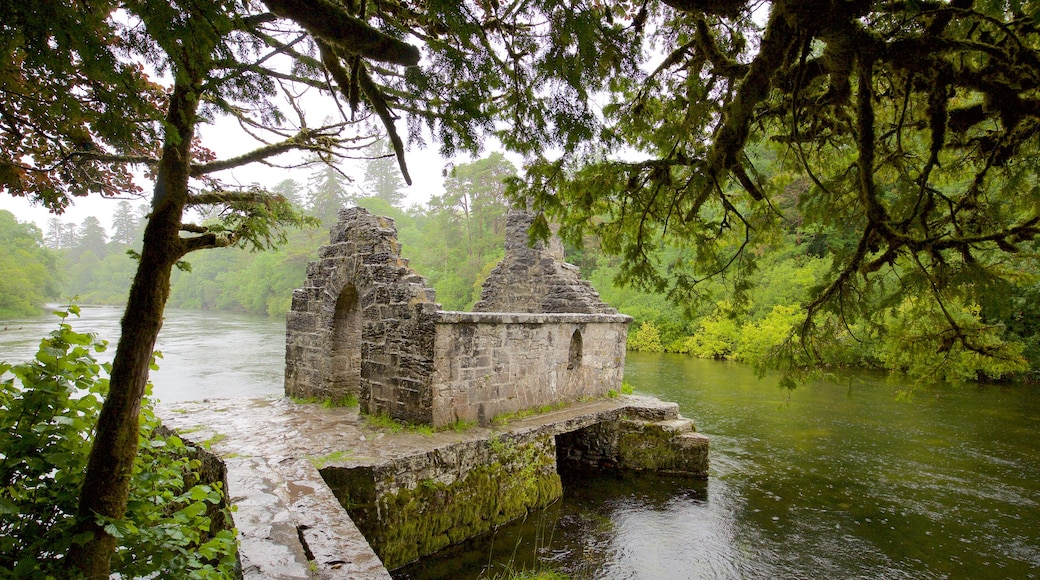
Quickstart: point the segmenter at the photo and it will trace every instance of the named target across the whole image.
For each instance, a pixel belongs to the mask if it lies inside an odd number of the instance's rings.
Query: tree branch
[[[409,186],[412,182],[407,167],[403,142],[396,130],[393,117],[385,98],[366,71],[363,63],[359,62],[356,69],[357,85],[380,119],[386,129],[397,158],[404,180]],[[340,57],[332,46],[318,38],[317,42],[323,63],[343,92],[349,99],[353,80],[351,74],[341,66]]]
[[[277,15],[294,21],[316,37],[342,48],[346,52],[374,60],[406,66],[416,66],[420,59],[420,53],[416,47],[378,31],[363,21],[349,14],[343,7],[328,0],[264,0],[265,4]]]
[[[224,160],[220,160],[200,165],[193,165],[191,175],[197,177],[215,172],[234,168],[256,162],[291,151],[298,150],[323,151],[329,150],[327,145],[313,143],[312,141],[321,137],[330,138],[318,130],[303,129],[294,136],[286,140],[261,147],[242,155]]]

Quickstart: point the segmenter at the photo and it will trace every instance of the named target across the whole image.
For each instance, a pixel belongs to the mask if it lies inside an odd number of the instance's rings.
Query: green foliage
[[[309,458],[310,462],[315,466],[315,468],[320,470],[331,464],[342,462],[350,459],[354,457],[353,452],[349,451],[334,451],[324,456],[318,457],[313,457]]]
[[[797,326],[804,318],[803,310],[798,306],[785,306],[779,305],[773,307],[769,314],[759,321],[745,324],[741,330],[741,339],[733,354],[735,359],[744,362],[759,364],[769,360],[780,347],[793,339]]]
[[[730,309],[728,302],[723,301],[718,304],[718,310],[714,313],[701,319],[700,326],[694,335],[686,339],[683,345],[689,353],[702,358],[725,359],[731,357],[741,337],[741,330],[739,322],[736,318],[737,314]]]
[[[90,334],[75,332],[66,319],[79,310],[71,305],[67,311],[56,313],[63,319],[58,328],[42,341],[35,360],[16,365],[0,362],[0,375],[8,376],[0,386],[0,574],[22,577],[66,577],[68,571],[64,556],[71,543],[85,540],[71,535],[78,495],[92,439],[92,431],[108,386],[108,364],[98,363],[93,354],[104,351],[107,345]],[[199,460],[194,458],[195,450],[185,445],[178,437],[161,433],[149,400],[142,407],[139,452],[133,468],[132,492],[126,518],[102,522],[106,530],[120,539],[112,569],[125,577],[143,577],[159,573],[187,578],[224,578],[230,576],[235,564],[235,531],[224,528],[230,521],[219,484],[209,485],[198,482]]]
[[[374,429],[395,433],[406,432],[432,436],[434,431],[429,425],[415,424],[411,424],[401,420],[395,419],[386,414],[376,414],[374,415],[365,415],[365,421],[368,426]]]
[[[630,350],[655,353],[664,351],[658,329],[656,325],[653,321],[648,320],[639,325],[629,336],[627,344],[627,348]]]
[[[885,334],[878,355],[887,368],[898,370],[918,378],[953,380],[977,380],[980,375],[997,378],[1028,369],[1027,362],[1022,355],[1023,347],[1021,343],[1003,341],[1003,327],[983,323],[979,317],[980,308],[976,305],[948,301],[946,311],[940,311],[933,302],[909,296],[897,307],[888,312],[885,327]],[[963,333],[971,337],[970,342],[960,339],[957,333],[950,331],[947,316],[951,317]]]
[[[58,297],[60,285],[59,264],[58,257],[44,246],[41,231],[32,223],[19,223],[9,211],[0,210],[0,318],[35,314],[45,301]]]

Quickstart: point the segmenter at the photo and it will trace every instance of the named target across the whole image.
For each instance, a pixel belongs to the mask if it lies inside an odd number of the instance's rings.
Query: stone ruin
[[[534,214],[515,210],[508,215],[505,257],[486,280],[474,312],[442,311],[425,279],[410,268],[401,255],[393,219],[375,216],[360,207],[340,210],[338,223],[331,230],[329,244],[320,247],[318,260],[308,265],[306,284],[295,291],[287,321],[285,393],[290,397],[332,399],[356,396],[363,412],[436,427],[459,422],[489,423],[493,417],[620,392],[628,327],[631,319],[605,304],[587,281],[582,280],[577,267],[564,262],[559,240],[529,246],[527,232]]]

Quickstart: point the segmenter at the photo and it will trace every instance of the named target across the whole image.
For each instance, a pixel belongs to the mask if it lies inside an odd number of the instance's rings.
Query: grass
[[[322,408],[359,407],[359,401],[356,395],[352,394],[347,395],[339,398],[325,397],[290,397],[290,400],[297,404],[320,404]]]
[[[331,464],[340,462],[354,458],[353,452],[349,451],[336,451],[320,457],[309,457],[310,462],[319,470]]]
[[[403,432],[416,433],[428,436],[433,436],[434,430],[430,425],[412,424],[395,419],[386,414],[379,414],[377,415],[366,415],[365,420],[368,426],[375,429],[397,433]]]
[[[219,443],[227,438],[227,434],[216,433],[216,434],[200,443],[205,449],[209,450],[214,444]]]
[[[436,428],[435,431],[440,432],[444,432],[449,431],[457,433],[462,433],[477,426],[476,422],[457,420],[453,423]]]
[[[492,425],[498,427],[504,426],[513,421],[536,415],[543,414],[566,407],[569,403],[565,402],[558,402],[551,404],[547,404],[536,408],[524,409],[515,412],[502,414],[494,417],[491,422]]]

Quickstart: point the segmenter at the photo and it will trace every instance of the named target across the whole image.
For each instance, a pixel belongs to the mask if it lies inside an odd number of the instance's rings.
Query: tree
[[[514,20],[494,27],[508,53],[522,55],[530,78],[578,97],[551,107],[543,123],[517,123],[502,140],[528,155],[526,180],[513,193],[564,224],[562,233],[575,242],[586,232],[597,231],[609,250],[625,257],[619,279],[670,294],[678,303],[695,304],[705,281],[725,274],[740,301],[754,284],[758,249],[773,243],[793,215],[779,210],[781,198],[796,183],[798,217],[807,231],[835,232],[827,248],[834,270],[805,298],[802,321],[775,356],[794,367],[826,361],[829,344],[847,340],[852,323],[865,320],[884,333],[883,312],[895,312],[906,295],[920,295],[934,305],[932,323],[918,335],[931,346],[932,360],[939,367],[963,351],[1015,365],[1016,350],[992,342],[992,322],[957,313],[975,295],[1007,286],[1023,270],[1019,256],[1033,255],[1040,226],[1037,162],[1040,129],[1038,8],[1034,3],[960,0],[912,3],[795,1],[667,0],[660,3],[588,3],[566,14],[554,12],[546,42],[534,45],[539,28],[523,28]],[[683,253],[666,261],[661,247],[682,247]],[[549,140],[559,147],[551,159],[538,148]],[[568,24],[575,22],[591,22],[585,33]],[[658,52],[637,51],[650,41]],[[503,6],[494,16],[512,14]]]
[[[0,210],[0,283],[0,317],[7,317],[32,314],[47,300],[56,298],[59,293],[60,278],[57,269],[58,260],[54,252],[45,247],[40,230],[31,223],[19,223],[14,215],[5,210]]]
[[[328,225],[336,221],[339,209],[346,207],[350,204],[354,197],[348,189],[349,179],[336,167],[329,165],[324,165],[317,168],[310,178],[308,184],[308,205],[311,214],[321,220],[323,224]]]
[[[1006,258],[1031,247],[1040,229],[1035,161],[1040,121],[1036,10],[1032,3],[984,1],[910,2],[779,0],[766,4],[746,0],[451,2],[268,0],[158,1],[72,3],[12,1],[0,13],[0,188],[34,198],[59,213],[78,194],[125,195],[138,191],[131,169],[143,165],[154,177],[150,213],[84,485],[79,518],[92,539],[70,551],[70,561],[88,576],[105,576],[114,541],[97,521],[122,515],[137,436],[137,413],[174,266],[192,251],[226,245],[265,247],[279,239],[279,226],[301,223],[288,203],[258,188],[229,189],[216,179],[217,172],[299,149],[329,161],[358,148],[358,140],[341,136],[352,121],[380,124],[409,183],[397,118],[404,115],[410,137],[428,127],[446,154],[477,150],[490,133],[525,158],[527,173],[512,195],[562,222],[564,235],[575,242],[593,228],[623,259],[620,278],[670,292],[680,302],[697,295],[697,282],[724,272],[745,289],[753,280],[755,256],[750,250],[782,229],[772,199],[795,178],[808,184],[798,203],[803,221],[851,234],[852,243],[828,248],[837,267],[807,303],[798,365],[824,355],[825,339],[875,304],[895,308],[904,294],[922,292],[934,302],[942,325],[929,331],[939,353],[964,349],[999,358],[1008,354],[991,346],[979,319],[950,313],[951,295],[1008,280]],[[197,126],[218,115],[229,115],[269,141],[248,154],[218,161],[196,138]],[[343,95],[344,121],[312,128],[295,99],[300,87]],[[221,205],[221,222],[185,224],[186,209]],[[766,183],[756,142],[782,169]],[[662,240],[686,250],[670,261],[661,259]],[[274,103],[278,94],[290,101],[293,121]],[[161,85],[145,73],[153,69],[170,82]]]
[[[112,241],[126,246],[132,246],[138,239],[136,234],[138,227],[138,222],[133,209],[129,201],[121,200],[118,204],[112,220],[113,231],[112,236]]]
[[[270,190],[284,197],[290,203],[298,207],[303,206],[304,202],[302,193],[303,185],[294,179],[289,178],[281,181]]]
[[[66,225],[59,217],[53,217],[48,220],[46,242],[47,247],[53,250],[57,250],[62,249],[66,230]]]
[[[103,257],[106,250],[107,237],[107,232],[96,217],[92,216],[88,216],[84,220],[79,229],[77,235],[77,245],[75,249],[77,253],[90,252],[99,257]]]
[[[130,288],[106,396],[85,473],[78,511],[78,540],[68,551],[69,566],[89,577],[106,577],[116,540],[103,526],[125,513],[131,468],[137,448],[138,416],[152,352],[161,324],[172,268],[191,252],[222,246],[270,247],[284,237],[281,228],[307,223],[284,199],[256,187],[226,188],[215,176],[219,171],[266,160],[289,151],[309,151],[328,161],[347,155],[358,139],[347,134],[350,120],[314,127],[301,117],[304,108],[294,101],[300,87],[342,92],[354,109],[371,111],[384,125],[404,170],[402,141],[396,132],[381,79],[400,78],[400,68],[418,64],[419,50],[399,39],[404,33],[387,21],[396,15],[317,0],[306,4],[291,0],[183,2],[148,0],[140,2],[43,3],[14,0],[0,8],[0,154],[0,189],[16,196],[27,196],[59,214],[77,195],[125,196],[143,191],[134,181],[133,168],[145,167],[155,182],[135,276]],[[230,115],[255,136],[266,139],[255,150],[233,158],[218,159],[197,140],[197,127],[217,115]],[[201,224],[186,222],[186,210],[219,205],[221,220]],[[276,104],[280,95],[299,116],[291,121]]]
[[[384,140],[379,140],[368,149],[369,158],[365,161],[365,171],[363,180],[365,196],[381,198],[394,206],[400,206],[405,197],[401,190],[404,184],[393,158],[393,148]]]
[[[506,214],[509,204],[504,195],[506,178],[516,176],[516,167],[501,153],[497,152],[471,163],[460,164],[453,169],[445,183],[445,194],[430,199],[424,227],[425,242],[413,250],[417,252],[415,266],[428,273],[439,299],[447,309],[469,309],[479,296],[481,285],[493,266],[502,258]]]

